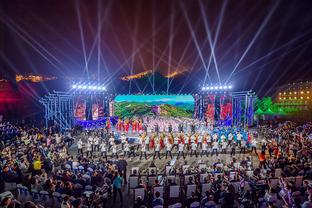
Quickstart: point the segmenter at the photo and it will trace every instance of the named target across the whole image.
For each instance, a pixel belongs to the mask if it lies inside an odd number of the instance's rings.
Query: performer
[[[179,149],[178,147],[179,153],[178,151],[177,159],[179,159],[180,153],[182,155],[185,160],[184,149],[184,143],[180,142],[179,145]]]
[[[147,134],[146,132],[145,141],[145,145],[148,151],[149,151],[150,138]]]
[[[237,142],[240,147],[241,145],[242,135],[239,131],[237,134]]]
[[[167,143],[166,144],[166,160],[168,155],[169,154],[172,160],[172,157],[173,159],[171,151],[172,147],[171,143],[169,142]]]
[[[91,142],[88,142],[87,145],[87,157],[91,156],[92,158],[92,146]]]
[[[110,151],[110,150],[115,143],[115,139],[113,135],[112,133],[109,139],[109,146],[108,151]]]
[[[222,132],[221,138],[220,136],[221,142],[226,142],[226,138],[224,134]]]
[[[201,132],[198,136],[198,147],[201,148],[202,148],[203,135]]]
[[[252,149],[251,148],[251,153],[254,151],[257,155],[257,149],[256,151],[257,143],[256,139],[253,139],[251,143]],[[269,153],[271,152],[270,157],[272,156],[272,152],[270,150]]]
[[[206,140],[205,139],[202,145],[202,148],[201,157],[205,154],[208,158],[208,145]]]
[[[218,141],[218,134],[216,133],[214,133],[212,137],[213,141]]]
[[[241,153],[245,154],[246,150],[246,142],[247,141],[243,140],[242,139],[240,147],[241,148],[240,151],[240,155]]]
[[[224,140],[223,138],[221,147],[222,149],[222,153],[225,154],[226,154],[227,143],[225,139]]]
[[[91,147],[92,152],[94,147],[93,142],[93,137],[90,135],[88,139],[88,143],[90,143]]]
[[[107,161],[107,152],[106,145],[105,141],[102,141],[101,145],[100,143],[101,154],[102,158],[104,156]]]
[[[117,131],[120,132],[122,131],[122,121],[119,117],[117,124]]]
[[[93,143],[94,141],[94,147],[93,151],[99,151],[99,147],[100,139],[98,136],[95,136]]]
[[[109,131],[111,127],[110,119],[108,118],[106,122],[106,127],[107,131]]]
[[[112,158],[116,157],[116,159],[118,159],[117,148],[116,144],[114,143],[112,146]]]
[[[126,141],[124,145],[124,150],[123,148],[124,153],[124,157],[126,157],[128,154],[128,157],[130,157],[129,153],[130,155],[130,150],[129,143]]]
[[[196,158],[198,157],[197,152],[197,145],[195,141],[191,144],[191,152],[190,156],[192,157],[193,153],[195,154]]]
[[[157,154],[158,156],[158,158],[161,159],[160,154],[160,142],[161,141],[157,140],[155,146],[153,159],[154,161]]]
[[[135,159],[136,154],[135,153],[135,147],[136,146],[132,145],[130,147],[129,159],[130,158],[132,154]]]
[[[174,135],[174,140],[172,148],[172,150],[176,147],[178,150],[179,139],[178,135]]]
[[[144,156],[147,161],[146,147],[145,143],[142,143],[141,146],[141,152],[140,159],[141,161],[143,154]]]
[[[219,144],[217,140],[213,140],[215,141],[212,143],[212,151],[211,156],[213,156],[214,151],[216,154],[216,156],[218,156],[219,146]]]
[[[79,153],[83,155],[83,143],[81,139],[79,139],[77,143],[78,149],[78,155]]]
[[[121,140],[122,151],[123,149],[124,151],[124,146],[126,142],[127,139],[124,133],[122,133],[120,138]]]
[[[144,140],[142,136],[143,135],[139,135],[139,139],[137,145],[137,150],[136,151],[140,150],[139,149],[142,145],[144,141],[142,140]]]
[[[228,145],[230,145],[233,139],[233,134],[230,132],[228,135]]]
[[[236,144],[233,140],[231,143],[231,151],[230,155],[233,156],[235,155],[236,149]]]

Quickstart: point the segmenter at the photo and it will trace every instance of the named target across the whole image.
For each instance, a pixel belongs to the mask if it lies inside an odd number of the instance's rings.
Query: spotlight
[[[229,89],[232,89],[232,86],[230,84]]]
[[[96,87],[97,90],[101,90],[101,87],[99,86]]]
[[[224,86],[224,89],[228,89],[228,86]]]
[[[80,85],[78,85],[77,88],[80,89],[83,87]]]
[[[216,86],[213,88],[216,90],[219,88]]]
[[[92,88],[92,86],[88,86],[88,89],[91,90]]]
[[[85,86],[82,86],[82,89],[87,89],[87,86],[83,85]]]
[[[205,87],[202,87],[203,92],[205,89]]]
[[[74,84],[72,87],[74,89],[78,88],[76,87],[78,86]]]
[[[96,90],[96,86],[91,86],[92,91],[93,90]]]

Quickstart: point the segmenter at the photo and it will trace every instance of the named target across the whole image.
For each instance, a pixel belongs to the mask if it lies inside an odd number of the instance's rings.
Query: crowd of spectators
[[[145,197],[137,197],[134,201],[133,207],[151,207],[168,205],[176,202],[188,207],[194,206],[194,202],[198,202],[200,207],[283,207],[312,207],[312,168],[311,164],[312,142],[310,136],[312,132],[312,123],[298,124],[291,122],[282,123],[266,123],[258,126],[258,133],[264,140],[261,147],[261,151],[264,155],[259,167],[254,165],[250,155],[242,160],[232,158],[230,162],[225,162],[218,160],[204,169],[192,168],[185,170],[177,167],[170,172],[171,175],[176,175],[178,179],[173,181],[169,179],[164,181],[155,180],[153,184],[149,184],[144,180],[140,179],[137,188],[145,188]],[[118,200],[122,205],[127,181],[125,176],[126,172],[127,161],[123,158],[111,161],[100,158],[77,155],[70,152],[70,147],[75,141],[76,135],[71,132],[60,134],[56,128],[40,129],[24,124],[14,124],[5,122],[0,124],[0,182],[1,192],[9,190],[15,195],[15,199],[8,197],[2,197],[0,207],[56,207],[56,204],[46,204],[48,200],[43,202],[36,198],[34,193],[46,193],[49,197],[58,195],[60,199],[58,206],[63,207],[107,207],[107,203],[114,204]],[[167,194],[163,195],[153,189],[157,186],[165,186],[164,192],[169,193],[169,186],[181,185],[180,197],[172,201]],[[18,188],[26,188],[32,196],[31,201],[19,199]],[[186,197],[187,186],[192,184],[196,185],[196,190]],[[202,183],[211,185],[209,189],[202,193]],[[202,182],[200,178],[202,173],[209,173]],[[271,183],[274,178],[279,179],[277,184]],[[20,187],[11,187],[12,184],[20,184]],[[186,175],[193,175],[185,181]],[[233,182],[240,184],[237,188]],[[125,204],[125,208],[133,205]]]

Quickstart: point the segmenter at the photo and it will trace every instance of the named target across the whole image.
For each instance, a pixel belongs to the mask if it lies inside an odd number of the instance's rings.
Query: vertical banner
[[[97,120],[104,117],[104,114],[103,97],[100,95],[96,96],[95,96],[92,101],[92,120]]]
[[[86,120],[86,102],[81,96],[77,96],[75,102],[74,113],[74,117],[79,120]]]
[[[220,120],[223,121],[229,121],[232,117],[232,102],[231,97],[226,95],[222,95],[220,98]]]
[[[207,107],[205,113],[205,119],[210,123],[214,123],[215,107],[215,95],[208,95],[206,99],[207,99]]]

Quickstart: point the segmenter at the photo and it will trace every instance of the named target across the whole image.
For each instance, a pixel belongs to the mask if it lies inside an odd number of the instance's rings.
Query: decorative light
[[[304,94],[303,90],[302,92],[301,90],[301,94]]]
[[[221,85],[218,85],[220,86],[213,86],[207,87],[209,86],[204,86],[200,89],[203,91],[210,90],[225,90],[232,89],[232,86],[228,86],[224,85],[225,86]]]
[[[279,95],[283,94],[281,93],[280,91]]]
[[[106,91],[106,87],[105,86],[93,84],[94,85],[84,84],[73,84],[72,87],[72,89],[84,90],[97,91],[95,90],[102,91]]]
[[[297,97],[294,97],[294,99],[297,99]]]
[[[292,93],[293,92],[288,93],[291,95]]]
[[[294,92],[294,94],[297,94],[297,92]]]
[[[309,95],[307,98],[308,99],[310,99]]]
[[[311,91],[307,91],[308,95],[310,92]]]
[[[303,99],[303,97],[300,97],[300,99]]]
[[[286,95],[286,92],[282,93],[285,95]]]

